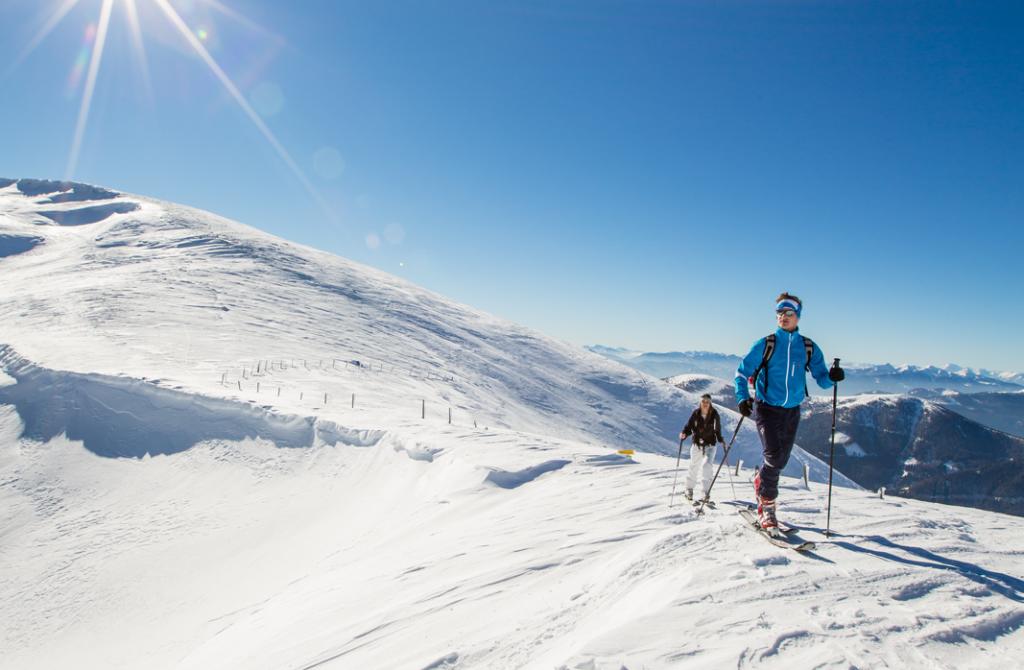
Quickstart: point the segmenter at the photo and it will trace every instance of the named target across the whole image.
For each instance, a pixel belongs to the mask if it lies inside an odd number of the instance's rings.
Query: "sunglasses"
[[[789,309],[781,310],[776,313],[780,317],[796,317],[796,311]]]

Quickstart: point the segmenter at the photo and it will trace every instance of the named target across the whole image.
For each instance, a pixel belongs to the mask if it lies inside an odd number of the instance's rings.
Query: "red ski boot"
[[[762,529],[772,534],[780,532],[776,512],[776,500],[760,499],[758,517]]]

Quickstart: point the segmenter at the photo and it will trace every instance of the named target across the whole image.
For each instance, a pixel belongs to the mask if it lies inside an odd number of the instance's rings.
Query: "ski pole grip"
[[[834,358],[832,369],[835,369],[840,367],[840,359],[838,358]]]

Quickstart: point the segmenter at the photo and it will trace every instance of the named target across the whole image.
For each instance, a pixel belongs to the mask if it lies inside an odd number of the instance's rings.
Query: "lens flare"
[[[254,87],[250,93],[250,99],[254,107],[262,116],[267,118],[275,116],[280,113],[285,104],[285,99],[284,94],[280,87],[274,82],[264,81]]]
[[[103,0],[95,41],[91,55],[85,89],[80,108],[71,151],[65,173],[65,179],[70,180],[77,166],[82,141],[87,122],[96,80],[102,59],[113,2],[113,0]]]
[[[332,147],[323,147],[316,151],[313,158],[314,171],[322,178],[328,180],[338,179],[344,171],[345,165],[344,160],[339,152]]]
[[[68,77],[66,91],[67,97],[72,97],[79,87],[88,64],[95,36],[95,25],[90,23],[87,27],[83,36],[83,44],[76,57]]]
[[[262,119],[234,82],[211,55],[207,43],[216,44],[218,38],[207,25],[189,26],[169,0],[148,0],[163,13],[173,27],[177,30],[251,121],[331,222],[338,221],[334,211]],[[88,123],[94,93],[104,54],[114,0],[101,0],[99,19],[87,26],[84,43],[74,62],[67,81],[69,96],[78,90],[84,77],[85,82],[65,174],[66,179],[72,179],[77,168],[84,136]],[[131,40],[149,97],[152,101],[152,90],[137,5],[140,0],[118,0],[124,8]],[[11,72],[37,48],[80,0],[63,0],[5,72],[5,76]],[[188,9],[198,2],[208,5],[231,19],[272,38],[277,45],[283,44],[284,40],[228,7],[219,0],[178,0],[177,5]],[[279,112],[283,105],[284,97],[279,88],[266,87],[257,94],[264,115],[271,116]],[[337,171],[338,160],[328,171]]]
[[[336,218],[331,208],[281,143],[277,139],[239,90],[195,35],[189,30],[188,26],[167,0],[153,0],[188,42],[233,98],[292,172],[331,221]]]
[[[154,94],[148,68],[147,58],[136,6],[136,0],[123,0],[133,48],[136,54],[136,58],[142,77],[147,100],[152,104],[154,99]]]
[[[384,239],[389,243],[393,245],[400,245],[404,240],[406,235],[405,230],[400,224],[393,223],[386,226],[384,230]]]

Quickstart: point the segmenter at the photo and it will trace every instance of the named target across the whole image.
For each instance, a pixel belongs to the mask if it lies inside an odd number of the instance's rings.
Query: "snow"
[[[847,456],[860,458],[867,456],[867,452],[858,444],[854,441],[852,437],[838,430],[835,433],[835,444],[840,445],[844,450]]]
[[[863,457],[867,456],[867,453],[861,446],[854,442],[850,442],[843,445],[846,455],[852,457]]]
[[[808,557],[773,547],[742,525],[729,500],[749,500],[751,469],[724,468],[713,493],[720,506],[698,518],[686,504],[667,505],[676,472],[676,432],[699,398],[616,363],[429,293],[400,279],[191,209],[98,188],[31,183],[26,194],[13,185],[0,190],[0,234],[41,238],[32,249],[0,258],[0,305],[5,315],[0,367],[0,668],[422,668],[1014,667],[1023,650],[1024,519],[871,494],[836,475],[831,514],[832,538],[824,537],[828,467],[797,448],[781,490],[780,514],[820,547]],[[92,207],[96,204],[136,204],[109,210],[97,222],[61,227],[40,211]],[[730,462],[756,463],[760,448],[752,427],[744,421]],[[737,414],[722,408],[726,430],[736,427]],[[810,488],[794,477],[811,464]],[[53,204],[52,194],[82,194]]]

